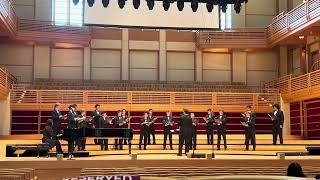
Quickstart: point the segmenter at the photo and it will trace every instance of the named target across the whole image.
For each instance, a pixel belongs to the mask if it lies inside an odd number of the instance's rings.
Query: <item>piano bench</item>
[[[16,152],[17,155],[16,156],[19,157],[22,155],[24,156],[31,157],[36,155],[37,157],[38,158],[39,158],[41,154],[45,154],[48,158],[48,152],[50,151],[50,147],[48,143],[41,143],[37,144],[7,144],[6,149],[6,156],[9,157],[14,157]]]

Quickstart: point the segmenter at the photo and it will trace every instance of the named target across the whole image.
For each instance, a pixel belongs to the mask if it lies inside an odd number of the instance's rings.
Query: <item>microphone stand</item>
[[[213,130],[213,141],[212,145],[211,149],[212,147],[211,151],[212,159],[216,158],[215,157],[214,150],[214,127]]]

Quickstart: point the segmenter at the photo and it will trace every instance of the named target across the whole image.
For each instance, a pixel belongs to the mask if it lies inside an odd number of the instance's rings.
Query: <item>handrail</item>
[[[51,108],[52,104],[60,101],[65,109],[70,104],[74,103],[79,104],[80,107],[88,109],[92,109],[93,105],[97,103],[101,104],[103,108],[116,110],[120,107],[125,107],[128,109],[142,110],[152,105],[153,109],[180,111],[185,106],[196,111],[203,111],[209,107],[218,109],[220,107],[234,111],[243,110],[246,105],[250,104],[257,109],[268,111],[270,108],[270,103],[279,102],[279,93],[274,91],[270,91],[263,93],[234,93],[200,92],[171,92],[149,91],[113,91],[91,90],[39,90],[29,89],[25,86],[14,86],[11,92],[11,105],[13,109],[36,109]]]
[[[16,83],[17,79],[12,75],[4,68],[0,68],[0,99],[5,99],[7,96],[10,90],[13,87],[12,84]]]
[[[314,98],[319,96],[317,92],[317,91],[320,87],[320,70],[316,70],[314,71],[309,73],[294,77],[292,75],[288,75],[286,76],[270,82],[265,85],[266,87],[273,88],[279,88],[280,94],[288,100],[293,101],[300,99],[307,99]]]
[[[274,18],[272,22],[267,28],[267,35],[268,43],[272,45],[274,45],[278,42],[290,35],[290,32],[294,32],[296,30],[301,27],[305,27],[309,24],[307,23],[313,24],[312,20],[319,19],[320,17],[320,0],[307,0],[287,13],[282,15],[280,14]]]

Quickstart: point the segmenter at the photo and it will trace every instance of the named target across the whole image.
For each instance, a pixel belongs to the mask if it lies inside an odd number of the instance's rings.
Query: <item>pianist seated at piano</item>
[[[59,141],[56,134],[54,133],[53,126],[53,121],[52,119],[48,119],[46,124],[45,129],[44,127],[42,142],[44,143],[48,143],[50,148],[51,149],[55,147],[56,147],[56,150],[57,154],[63,154],[63,153],[60,142]]]

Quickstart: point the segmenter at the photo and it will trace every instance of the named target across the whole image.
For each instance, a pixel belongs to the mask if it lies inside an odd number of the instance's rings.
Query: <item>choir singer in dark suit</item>
[[[53,130],[53,133],[57,135],[58,134],[59,134],[60,127],[61,125],[61,120],[65,117],[63,116],[62,115],[60,111],[61,104],[60,103],[56,103],[54,106],[54,108],[52,112],[53,128],[52,126]]]
[[[244,126],[245,130],[245,141],[246,149],[244,150],[249,150],[249,141],[251,141],[252,146],[253,144],[253,149],[255,152],[256,146],[256,139],[255,134],[256,136],[255,121],[255,116],[251,116],[253,115],[249,112],[251,111],[246,111],[243,118],[242,125]]]
[[[186,108],[185,110],[184,108],[182,116],[180,117],[179,128],[179,147],[178,156],[182,156],[182,148],[184,144],[185,146],[185,153],[186,155],[189,151],[190,143],[191,142],[192,130],[193,123],[192,119],[189,114],[189,112]]]
[[[172,131],[174,123],[174,121],[170,111],[167,111],[166,114],[167,115],[163,117],[164,133],[163,151],[164,150],[166,149],[166,144],[168,136],[169,136],[170,149],[173,150],[172,137]]]
[[[217,150],[220,150],[221,139],[223,138],[224,142],[224,149],[227,150],[227,145],[226,132],[227,116],[225,115],[223,110],[221,109],[219,110],[219,114],[216,118],[216,123],[217,127],[218,135]]]
[[[278,104],[274,104],[273,106],[273,110],[274,110],[271,116],[270,116],[272,121],[272,125],[273,141],[273,145],[276,145],[277,143],[277,138],[279,135],[280,143],[282,146],[283,144],[283,131],[284,117],[283,113],[280,109],[280,106]]]

